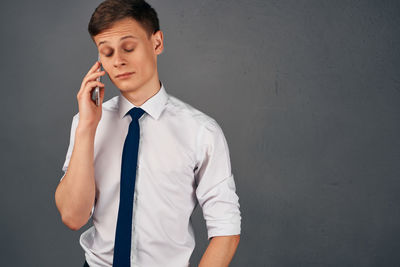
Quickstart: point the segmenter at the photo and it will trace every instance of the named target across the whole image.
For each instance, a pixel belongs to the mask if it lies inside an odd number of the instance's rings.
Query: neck
[[[156,75],[146,83],[136,90],[132,91],[125,91],[120,93],[129,101],[136,106],[140,106],[153,96],[159,91],[161,87],[161,83],[159,80],[158,75]]]

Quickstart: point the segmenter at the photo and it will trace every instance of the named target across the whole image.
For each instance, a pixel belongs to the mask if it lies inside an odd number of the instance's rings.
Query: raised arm
[[[67,167],[66,172],[58,186],[55,193],[55,199],[56,205],[60,213],[63,223],[73,230],[77,230],[87,223],[93,209],[95,198],[94,157],[94,140],[97,127],[102,115],[102,104],[104,97],[104,84],[96,80],[97,77],[104,75],[105,71],[99,72],[95,71],[100,67],[100,62],[96,62],[89,71],[84,78],[77,96],[79,107],[79,113],[74,118],[72,123],[69,150],[68,148],[66,163]],[[101,87],[100,96],[100,105],[97,107],[91,98],[91,92],[95,86]]]

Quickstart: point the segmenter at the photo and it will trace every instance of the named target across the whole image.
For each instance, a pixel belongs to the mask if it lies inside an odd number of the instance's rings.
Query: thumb
[[[102,103],[104,99],[105,93],[104,87],[101,87],[100,90],[100,102]]]

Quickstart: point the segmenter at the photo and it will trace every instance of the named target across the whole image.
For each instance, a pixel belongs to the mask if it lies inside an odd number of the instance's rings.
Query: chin
[[[138,87],[134,84],[130,83],[131,84],[118,84],[117,89],[118,87],[121,92],[129,92],[136,91]]]
[[[119,89],[123,91],[130,91],[131,89],[136,87],[136,81],[128,80],[124,80],[120,81],[116,80],[117,81],[113,81],[113,84]]]

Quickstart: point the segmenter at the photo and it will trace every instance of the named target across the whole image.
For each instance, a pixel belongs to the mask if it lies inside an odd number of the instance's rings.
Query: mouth
[[[116,78],[121,79],[127,78],[131,76],[131,75],[135,73],[133,72],[125,72],[127,73],[123,73],[116,76]]]

